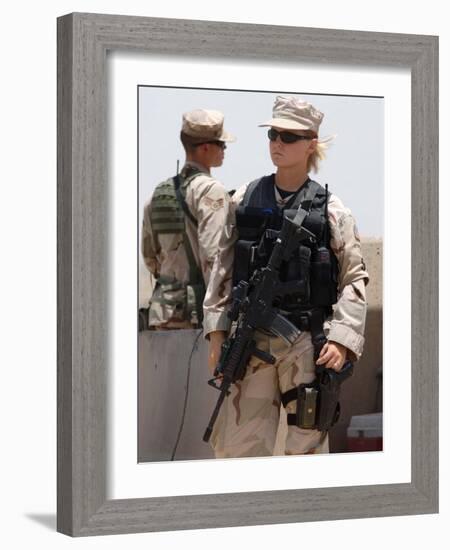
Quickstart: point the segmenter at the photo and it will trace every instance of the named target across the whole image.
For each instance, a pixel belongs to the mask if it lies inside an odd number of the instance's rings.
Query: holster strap
[[[297,400],[298,392],[298,387],[294,387],[286,392],[281,394],[281,400],[284,407],[286,407],[288,403],[294,400]],[[292,415],[295,419],[295,415],[296,414]]]

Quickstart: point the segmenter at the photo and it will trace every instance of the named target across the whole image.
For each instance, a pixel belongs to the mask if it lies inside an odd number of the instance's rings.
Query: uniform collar
[[[273,174],[273,185],[275,196],[275,198],[277,205],[283,207],[294,200],[294,196],[298,195],[305,191],[308,187],[308,185],[311,180],[308,175],[304,183],[295,191],[291,193],[283,198],[279,192],[275,182],[275,174]]]
[[[191,161],[186,161],[184,166],[183,169],[183,170],[191,168],[194,168],[201,171],[207,173],[209,176],[210,174],[210,170],[199,163],[194,161],[189,160]]]
[[[276,201],[278,206],[283,206],[287,204],[291,198],[296,192],[293,192],[283,198],[279,192],[279,191],[276,185],[274,183],[275,199]]]

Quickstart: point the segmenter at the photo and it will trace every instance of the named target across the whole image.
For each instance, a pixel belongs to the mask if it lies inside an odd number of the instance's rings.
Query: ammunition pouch
[[[151,303],[159,304],[164,312],[163,316],[167,319],[182,321],[188,321],[193,325],[201,326],[203,318],[203,312],[202,305],[205,289],[203,282],[196,284],[184,284],[174,279],[167,277],[160,277],[157,281],[153,295],[151,299]]]
[[[295,281],[297,285],[296,291],[282,296],[276,305],[286,312],[294,312],[300,308],[330,308],[332,304],[337,303],[337,278],[338,270],[336,257],[325,247],[318,247],[305,239],[291,252],[289,260],[283,261],[280,267],[279,276],[282,283]],[[241,280],[248,281],[256,270],[266,266],[279,233],[279,231],[267,227],[259,239],[242,238],[235,242],[233,269],[233,285],[236,286]]]
[[[319,389],[316,383],[310,384],[302,384],[296,388],[297,397],[296,412],[295,414],[288,414],[288,424],[293,424],[304,429],[316,429],[317,421],[317,416],[319,401],[318,397],[319,395]]]
[[[283,262],[280,271],[280,282],[287,282],[295,281],[297,285],[297,292],[285,295],[278,301],[277,306],[286,311],[292,311],[310,304],[310,282],[311,250],[308,246],[300,245],[293,252],[290,260]],[[233,269],[233,285],[236,286],[241,280],[248,281],[253,273],[266,265],[272,251],[274,243],[279,232],[267,228],[259,241],[240,239],[235,243]]]

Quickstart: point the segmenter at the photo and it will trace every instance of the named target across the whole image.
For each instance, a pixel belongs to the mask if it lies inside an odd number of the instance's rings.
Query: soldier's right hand
[[[221,352],[221,347],[226,338],[226,331],[214,331],[209,334],[209,342],[208,363],[208,367],[212,375],[219,360]]]

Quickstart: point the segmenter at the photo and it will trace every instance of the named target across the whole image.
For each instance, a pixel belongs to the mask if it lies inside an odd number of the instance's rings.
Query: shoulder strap
[[[185,214],[192,222],[198,228],[198,223],[196,219],[190,211],[186,203],[185,198],[181,189],[181,180],[179,174],[173,177],[176,195],[176,196]],[[191,179],[193,178],[188,178]]]
[[[311,208],[313,201],[317,194],[325,193],[324,188],[319,184],[313,180],[309,180],[307,184],[307,188],[303,193],[301,189],[295,198],[293,203],[290,208],[295,209],[301,207],[309,212]]]
[[[190,271],[189,280],[190,284],[199,284],[203,283],[203,275],[195,259],[190,240],[185,230],[183,233],[183,243],[188,261]],[[177,198],[184,212],[193,222],[196,228],[199,226],[197,221],[189,210],[181,190],[181,177],[177,174],[173,179]]]
[[[188,236],[186,230],[183,233],[183,243],[189,266],[189,285],[187,290],[188,294],[187,302],[189,308],[195,307],[197,317],[198,325],[201,325],[203,321],[203,303],[205,292],[205,284],[202,271],[195,259],[191,244]],[[181,179],[178,173],[174,178],[174,184],[177,198],[185,214],[192,222],[197,229],[199,223],[188,208],[182,188]],[[199,173],[197,172],[184,179],[183,184],[186,186]],[[191,290],[193,294],[192,298],[189,294]]]
[[[263,176],[262,178],[258,178],[254,180],[249,183],[246,189],[242,200],[241,203],[242,206],[248,206],[249,203],[251,199],[251,197],[254,191],[258,185],[263,179]]]

